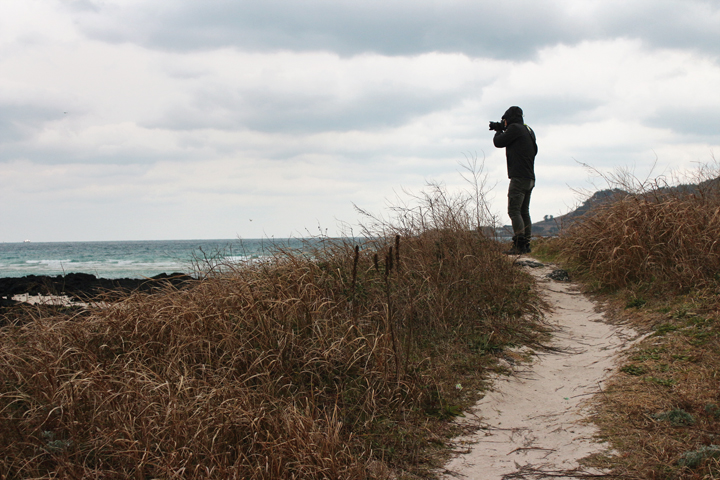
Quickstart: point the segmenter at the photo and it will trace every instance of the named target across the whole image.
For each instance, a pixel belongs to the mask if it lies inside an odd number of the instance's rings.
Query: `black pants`
[[[523,178],[511,178],[508,193],[508,214],[511,220],[514,234],[513,238],[524,237],[529,240],[531,236],[531,221],[529,211],[531,193],[535,185],[535,180]]]

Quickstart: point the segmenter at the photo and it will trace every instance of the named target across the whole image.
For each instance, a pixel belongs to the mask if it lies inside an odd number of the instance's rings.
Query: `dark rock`
[[[528,259],[524,259],[522,260],[518,260],[516,263],[521,266],[526,266],[532,268],[539,268],[544,266],[545,265],[541,263],[534,260]]]
[[[566,282],[571,280],[567,271],[561,269],[557,269],[548,274],[547,277],[557,281],[564,281]]]
[[[152,280],[169,280],[173,285],[189,281],[195,280],[190,276],[183,273],[175,272],[170,274],[162,273],[158,275],[151,277]]]
[[[3,297],[0,297],[0,306],[1,308],[12,307],[20,303],[14,300]]]
[[[0,278],[0,296],[10,299],[15,295],[23,294],[36,295],[60,295],[64,294],[81,299],[91,298],[103,293],[111,292],[128,293],[133,291],[152,292],[169,286],[180,288],[196,281],[190,276],[182,273],[162,274],[151,278],[133,279],[127,278],[111,279],[99,278],[92,274],[80,273],[70,273],[64,276],[42,276],[30,275],[23,277],[10,277]]]

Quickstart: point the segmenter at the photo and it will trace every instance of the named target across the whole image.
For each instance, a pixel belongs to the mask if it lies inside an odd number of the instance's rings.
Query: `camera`
[[[505,125],[501,122],[496,122],[490,121],[489,124],[489,130],[493,130],[497,132],[501,132],[505,130]]]

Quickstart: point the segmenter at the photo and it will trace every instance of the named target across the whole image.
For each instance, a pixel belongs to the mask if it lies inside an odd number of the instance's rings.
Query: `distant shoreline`
[[[290,239],[216,239],[214,240],[132,241],[61,242],[0,243],[0,278],[17,278],[30,275],[65,276],[70,272],[91,274],[105,279],[147,279],[163,273],[170,274],[174,272],[194,272],[198,269],[217,264],[236,263],[261,257],[271,254],[279,248],[302,249],[308,240]]]

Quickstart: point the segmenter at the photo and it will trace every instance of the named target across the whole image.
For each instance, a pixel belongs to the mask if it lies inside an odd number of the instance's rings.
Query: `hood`
[[[517,106],[511,106],[504,114],[501,119],[507,120],[508,124],[517,123],[523,124],[523,112],[521,108]]]

